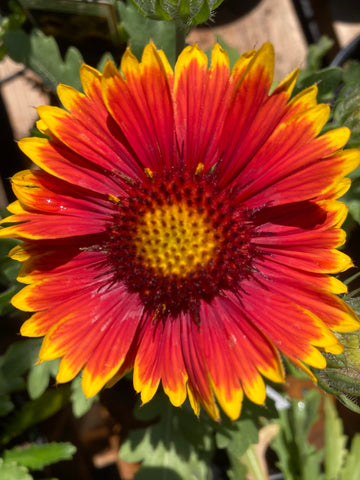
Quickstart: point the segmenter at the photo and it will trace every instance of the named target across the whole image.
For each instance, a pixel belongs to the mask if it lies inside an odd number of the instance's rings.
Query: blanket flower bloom
[[[121,60],[121,74],[110,61],[102,73],[84,64],[80,71],[84,94],[62,84],[57,91],[64,108],[40,106],[38,127],[49,138],[27,138],[20,141],[20,147],[40,169],[21,171],[11,179],[17,199],[8,209],[14,214],[4,220],[9,224],[0,235],[24,240],[10,255],[23,263],[18,279],[27,285],[12,299],[16,308],[33,313],[20,329],[23,336],[44,336],[39,361],[61,358],[57,382],[68,382],[82,370],[83,391],[89,398],[133,369],[134,388],[147,403],[161,384],[173,405],[179,406],[188,398],[196,414],[201,406],[216,420],[219,416],[218,404],[232,419],[239,417],[243,396],[260,405],[266,400],[264,377],[279,383],[285,379],[279,351],[304,370],[326,367],[322,352],[340,353],[343,348],[332,331],[347,332],[360,327],[355,313],[337,296],[347,288],[332,275],[351,267],[351,260],[337,249],[344,241],[343,223],[347,209],[338,199],[349,187],[348,173],[360,163],[358,150],[341,150],[350,135],[346,127],[319,134],[329,115],[329,106],[317,103],[315,85],[290,98],[299,71],[292,72],[269,94],[273,79],[274,53],[270,43],[242,55],[230,72],[228,56],[218,44],[213,48],[210,68],[206,56],[196,45],[184,48],[173,71],[163,52],[148,44],[139,63],[128,49]]]

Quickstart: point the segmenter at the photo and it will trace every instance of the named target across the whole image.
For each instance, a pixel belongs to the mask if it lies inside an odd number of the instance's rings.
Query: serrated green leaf
[[[351,447],[346,459],[346,461],[340,475],[339,480],[358,480],[360,477],[360,435],[358,432],[353,438],[351,443]]]
[[[25,387],[25,382],[22,375],[30,369],[34,365],[38,358],[38,354],[41,343],[41,339],[27,339],[13,344],[9,347],[5,354],[0,357],[0,394],[4,394],[11,393]]]
[[[75,417],[78,418],[84,415],[91,407],[95,402],[99,400],[99,396],[96,395],[88,399],[83,392],[81,384],[81,377],[79,376],[72,381],[71,386],[71,394],[72,410]]]
[[[14,31],[9,31],[5,33],[4,37],[4,41],[8,55],[16,62],[21,63],[27,65],[29,61],[31,48],[30,43],[28,37],[24,31],[20,30]]]
[[[343,426],[341,421],[337,414],[336,408],[327,396],[324,401],[325,423],[325,444],[324,451],[325,455],[324,462],[324,480],[333,480],[338,478],[343,465],[346,454],[346,444],[347,438],[343,433]]]
[[[63,63],[58,45],[53,37],[48,37],[39,30],[34,30],[30,36],[30,44],[29,67],[34,71],[40,75],[45,86],[50,88],[55,92],[56,87],[61,80],[62,72],[62,65]],[[41,51],[41,57],[39,54]]]
[[[79,69],[83,60],[79,51],[73,47],[68,50],[65,56],[65,60],[62,59],[59,48],[54,38],[46,35],[38,29],[34,29],[29,36],[22,31],[7,32],[4,37],[4,41],[9,55],[14,61],[22,63],[31,69],[41,77],[43,84],[54,91],[59,83],[65,83],[72,86],[81,91],[81,84],[79,76]]]
[[[56,360],[47,361],[34,365],[31,369],[28,376],[27,381],[27,388],[30,398],[33,399],[39,398],[45,391],[49,384],[50,378],[52,376],[57,372],[59,364],[59,359],[54,359]]]
[[[318,86],[318,94],[317,99],[319,103],[331,101],[335,97],[336,91],[342,80],[342,70],[337,67],[330,67],[310,74],[305,71],[301,71],[293,94],[295,95],[309,86],[316,85]]]
[[[119,1],[117,5],[122,24],[129,36],[129,44],[135,56],[140,60],[144,48],[151,40],[155,43],[156,47],[164,51],[171,65],[175,65],[175,43],[176,31],[174,22],[159,21],[148,18],[144,18],[131,4],[127,5]]]
[[[0,433],[0,444],[4,445],[14,438],[19,435],[32,426],[50,417],[67,405],[70,399],[70,389],[69,385],[64,385],[45,392],[40,398],[33,400],[27,402],[9,418],[5,426]]]
[[[10,462],[15,462],[28,468],[34,470],[40,470],[49,465],[64,460],[68,460],[72,458],[76,451],[76,447],[69,442],[57,443],[54,442],[42,445],[38,445],[34,444],[19,448],[19,447],[4,451],[4,460]]]
[[[33,480],[33,477],[28,473],[28,469],[26,467],[18,465],[14,462],[7,462],[0,458],[0,480]]]
[[[70,85],[80,91],[82,90],[82,86],[79,74],[80,68],[84,61],[82,56],[79,50],[74,47],[70,47],[67,51],[65,57],[61,75],[60,81],[66,85]]]
[[[225,429],[225,431],[216,432],[216,441],[218,448],[224,449],[225,447],[230,452],[234,453],[240,456],[244,454],[249,446],[258,442],[258,429],[255,424],[251,419],[246,419],[242,420],[240,416],[240,420],[233,423],[233,425]]]
[[[29,59],[29,64],[30,68],[40,75],[45,84],[55,91],[57,86],[60,82],[72,86],[78,90],[82,90],[79,74],[79,70],[80,66],[83,61],[81,54],[75,47],[70,47],[65,56],[65,60],[63,61],[57,44],[54,38],[44,35],[40,30],[34,29],[30,36],[31,50],[31,55]]]
[[[159,420],[144,429],[132,430],[120,449],[120,457],[127,461],[142,461],[142,466],[139,472],[135,477],[136,480],[143,479],[147,480],[165,478],[177,480],[182,479],[207,480],[209,476],[209,463],[213,446],[211,436],[211,430],[205,422],[199,422],[192,412],[190,407],[186,405],[181,408],[175,408],[164,395],[159,394],[149,403],[137,410],[137,414],[141,411],[141,417],[144,418],[144,410],[148,410],[145,416],[150,412]],[[194,432],[193,436],[188,435],[190,431]]]

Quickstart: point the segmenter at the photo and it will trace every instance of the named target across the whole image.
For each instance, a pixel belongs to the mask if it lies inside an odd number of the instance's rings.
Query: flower
[[[215,419],[219,417],[218,404],[233,420],[239,416],[244,393],[254,403],[263,404],[266,395],[263,377],[279,383],[285,379],[279,352],[310,373],[308,366],[324,369],[326,362],[321,352],[340,353],[343,347],[332,331],[351,331],[360,327],[355,313],[337,296],[347,288],[332,275],[351,266],[351,260],[336,248],[345,242],[341,228],[347,209],[338,199],[349,187],[350,180],[343,177],[360,163],[358,150],[340,150],[350,136],[346,127],[319,134],[329,115],[329,106],[316,103],[316,85],[290,98],[299,71],[292,72],[269,94],[273,79],[274,52],[270,43],[242,55],[230,73],[228,55],[218,44],[214,47],[209,69],[206,56],[196,45],[186,47],[178,58],[174,73],[163,52],[150,43],[145,49],[140,64],[128,49],[121,60],[121,73],[108,61],[102,74],[85,64],[80,71],[84,94],[62,84],[57,91],[65,109],[40,106],[38,128],[50,138],[23,138],[19,146],[41,170],[26,170],[15,175],[11,181],[18,200],[8,207],[14,215],[4,220],[12,223],[0,235],[24,240],[10,255],[23,263],[18,279],[27,285],[11,300],[18,309],[34,313],[21,327],[22,336],[45,336],[40,353],[40,361],[62,357],[56,381],[67,382],[83,370],[82,385],[88,398],[133,368],[134,387],[145,403],[153,397],[160,383],[174,406],[179,406],[188,398],[196,414],[201,406]]]

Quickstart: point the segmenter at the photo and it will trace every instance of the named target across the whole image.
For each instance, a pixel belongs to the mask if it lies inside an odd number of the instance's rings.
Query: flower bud
[[[349,333],[336,333],[337,337],[344,346],[344,352],[338,355],[328,354],[324,354],[327,360],[327,367],[323,370],[317,370],[314,372],[319,382],[319,386],[328,392],[335,395],[348,407],[353,410],[360,412],[360,407],[352,399],[355,397],[360,397],[360,330]]]
[[[154,19],[171,21],[172,20],[179,21],[188,27],[194,25],[205,22],[211,17],[211,13],[221,4],[223,0],[142,0],[131,0],[132,2],[142,14]]]

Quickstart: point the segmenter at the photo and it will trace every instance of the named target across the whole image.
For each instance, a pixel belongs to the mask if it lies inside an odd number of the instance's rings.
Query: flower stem
[[[184,48],[185,46],[185,40],[187,32],[187,28],[181,20],[176,20],[175,23],[175,56],[176,60]]]
[[[243,456],[241,458],[241,463],[245,465],[247,469],[247,473],[250,474],[250,478],[253,480],[266,480],[268,476],[264,476],[258,457],[255,451],[254,445],[250,445]]]

